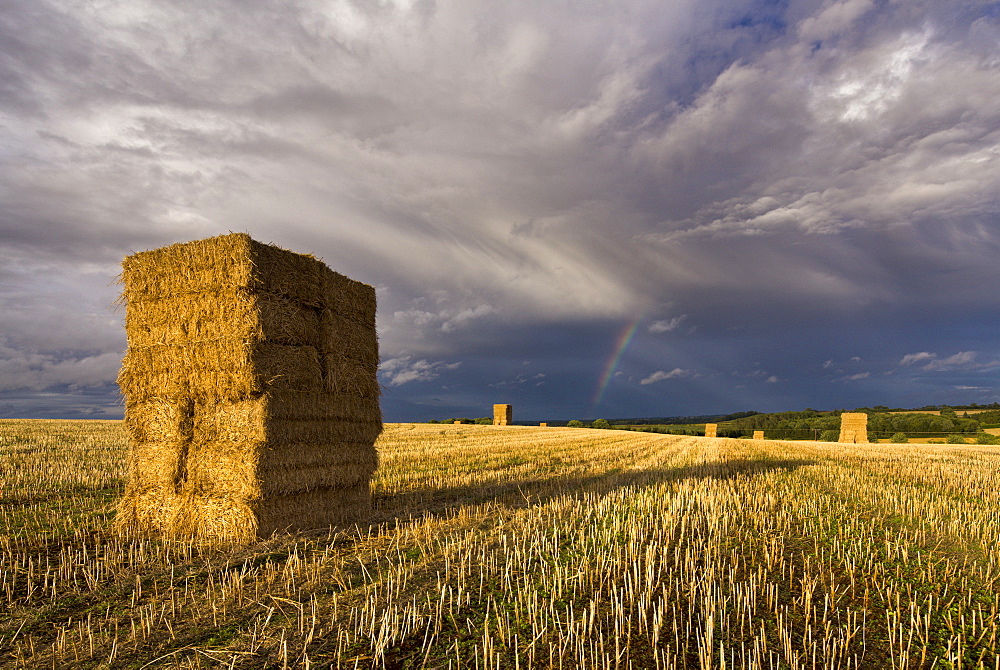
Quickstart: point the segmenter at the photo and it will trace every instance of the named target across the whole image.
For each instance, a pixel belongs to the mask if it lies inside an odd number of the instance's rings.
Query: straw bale
[[[717,436],[717,430],[718,424],[714,423],[705,423],[705,436],[708,437],[713,437],[713,438]]]
[[[295,253],[252,240],[248,234],[237,233],[196,241],[176,244],[154,250],[134,254],[123,259],[123,278],[125,304],[131,304],[136,299],[199,294],[227,289],[243,288],[253,292],[268,292],[285,296],[302,305],[324,308],[329,300],[322,300],[330,283],[328,275],[333,273],[322,262],[312,256]]]
[[[493,407],[494,410],[493,425],[509,425],[512,421],[512,405],[508,404],[495,404]]]
[[[248,500],[262,496],[262,486],[258,480],[257,463],[262,443],[242,444],[238,446],[230,443],[207,443],[192,442],[189,451],[186,476],[182,484],[181,492],[198,495],[211,495]]]
[[[288,296],[301,304],[321,308],[330,306],[330,300],[327,288],[327,277],[333,272],[321,261],[310,255],[300,254],[250,240],[249,236],[253,258],[254,271],[250,285],[250,289],[260,291],[264,290]]]
[[[171,533],[178,510],[183,498],[171,489],[157,489],[137,490],[129,486],[117,507],[115,525],[120,531],[131,534]]]
[[[308,346],[293,346],[249,340],[224,339],[183,345],[157,345],[145,347],[128,347],[117,382],[127,398],[139,401],[155,398],[214,398],[237,399],[270,391],[319,391],[324,388],[323,373],[316,348]]]
[[[171,245],[159,249],[132,254],[123,260],[122,282],[124,286],[123,297],[127,305],[135,303],[136,299],[201,293],[226,288],[249,287],[253,270],[249,236],[239,234]]]
[[[275,393],[239,401],[199,403],[192,433],[196,439],[204,441],[227,440],[231,442],[252,441],[270,441],[276,444],[313,442],[373,442],[381,432],[381,414],[371,400],[342,394],[294,393]]]
[[[276,468],[265,478],[258,478],[259,499],[267,500],[277,495],[290,495],[303,492],[302,481],[309,481],[311,485],[332,490],[338,490],[363,484],[367,486],[374,470],[374,458],[372,463],[357,462],[341,465],[328,465],[294,468]]]
[[[764,431],[762,430],[757,430],[753,432],[753,439],[756,440],[763,440],[764,438]]]
[[[458,425],[462,424],[462,421],[458,420],[454,420],[453,423],[454,425]]]
[[[285,530],[316,529],[359,522],[366,518],[371,507],[370,485],[366,482],[349,487],[324,488],[284,495],[277,495],[255,501],[226,496],[152,491],[139,493],[127,492],[118,507],[116,524],[123,533],[143,535],[154,534],[180,539],[211,540],[219,544],[241,544]]]
[[[203,496],[165,491],[149,491],[136,493],[127,491],[125,496],[119,504],[115,523],[120,531],[130,534],[157,534],[182,540],[212,538],[215,543],[244,543],[255,538],[259,526],[253,507],[247,502],[232,498]]]
[[[867,413],[841,413],[841,428],[838,443],[868,443],[867,427],[868,417]]]
[[[378,405],[367,398],[360,398],[352,395],[321,392],[310,393],[288,392],[272,392],[265,395],[254,396],[233,401],[199,402],[200,421],[237,422],[268,420],[372,420],[381,423]]]
[[[541,427],[548,427],[548,424],[545,422],[543,422],[538,425]]]
[[[188,458],[188,471],[183,490],[196,494],[227,495],[249,500],[262,498],[275,494],[287,494],[320,487],[345,487],[369,481],[378,464],[377,453],[371,443],[313,444],[284,445],[279,448],[267,442],[244,443],[214,442],[192,442]]]
[[[124,423],[129,432],[130,438],[139,443],[152,441],[175,442],[179,443],[191,439],[194,430],[193,413],[193,404],[186,400],[154,398],[127,404]]]
[[[262,340],[280,344],[317,346],[320,342],[320,312],[316,309],[303,306],[282,295],[266,293],[254,294],[243,288],[231,288],[202,294],[133,299],[126,310],[126,325],[130,346],[139,347],[167,344],[182,344],[229,339]]]
[[[320,420],[271,420],[261,427],[247,426],[241,439],[252,434],[263,434],[266,440],[277,445],[309,443],[321,443],[332,444],[374,442],[381,430],[380,424],[370,421],[354,421],[342,420],[338,421]],[[197,436],[208,438],[209,433],[196,432]],[[232,442],[232,433],[226,436]]]
[[[322,277],[322,294],[326,299],[326,307],[339,318],[347,319],[374,328],[376,316],[376,293],[373,287],[350,279],[329,269]]]
[[[370,507],[369,481],[378,461],[373,449],[369,449],[367,461],[351,454],[346,463],[291,467],[276,463],[253,463],[244,452],[236,453],[212,449],[208,459],[203,450],[194,447],[188,463],[190,469],[179,491],[167,481],[143,482],[154,486],[141,486],[133,479],[118,507],[116,526],[127,533],[156,533],[211,542],[248,541],[280,529],[311,528],[337,523],[362,521]]]
[[[323,354],[342,358],[366,365],[378,365],[379,358],[377,340],[371,337],[374,326],[345,318],[340,318],[331,310],[325,310],[320,313],[318,320],[319,330],[319,347]]]
[[[361,398],[378,398],[382,392],[377,379],[377,362],[364,362],[342,357],[337,354],[330,354],[323,357],[323,366],[324,390],[333,393],[346,394]]]
[[[185,474],[187,443],[183,441],[133,441],[129,459],[130,487],[138,491],[148,491],[158,489],[174,490]]]
[[[315,529],[338,525],[355,523],[365,518],[371,508],[371,495],[369,483],[365,483],[343,488],[323,488],[282,496],[272,496],[256,504],[255,510],[259,520],[257,535],[266,537],[272,533],[292,529]]]
[[[303,492],[302,481],[309,481],[313,485],[323,488],[339,489],[363,484],[367,486],[371,479],[377,461],[374,457],[368,462],[358,461],[341,465],[324,464],[320,466],[275,469],[268,478],[261,479],[261,498],[266,499],[276,494],[289,494]]]
[[[173,514],[165,519],[166,524],[161,530],[173,537],[201,540],[209,538],[218,543],[244,543],[256,537],[259,526],[259,521],[253,505],[248,501],[233,497],[201,495],[190,493],[185,493],[173,496],[172,508]]]
[[[370,508],[369,482],[379,462],[374,443],[382,428],[377,377],[378,354],[374,289],[332,271],[317,259],[253,241],[243,233],[180,244],[130,256],[123,261],[122,285],[129,345],[118,380],[126,401],[126,423],[132,443],[129,480],[115,523],[123,531],[196,538],[211,542],[246,541],[283,528],[308,528],[361,520]]]
[[[268,444],[268,448],[260,451],[259,473],[271,470],[275,471],[283,467],[296,468],[319,466],[339,467],[347,465],[355,465],[368,468],[372,474],[378,465],[378,453],[371,441],[360,441],[358,442],[345,442],[334,445],[328,443]]]

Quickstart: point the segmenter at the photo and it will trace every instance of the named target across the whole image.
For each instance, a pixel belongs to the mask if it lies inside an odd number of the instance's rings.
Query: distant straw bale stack
[[[458,420],[454,420],[453,423],[453,424],[457,425],[462,424],[462,421]]]
[[[843,413],[841,416],[841,428],[838,442],[851,444],[864,443],[868,443],[867,427],[868,417],[867,413]]]
[[[753,433],[753,439],[756,440],[763,440],[764,438],[764,431],[762,430],[755,430]]]
[[[122,277],[128,345],[118,382],[126,401],[125,421],[131,444],[130,478],[115,521],[119,530],[214,542],[243,542],[284,529],[316,528],[362,520],[370,511],[370,480],[378,463],[374,442],[382,428],[376,372],[379,357],[375,325],[375,290],[332,271],[318,259],[256,242],[245,234],[232,234],[134,254],[124,259]]]
[[[541,427],[548,427],[548,423],[544,422],[542,422],[538,425]]]
[[[493,425],[498,425],[502,426],[511,424],[512,420],[512,405],[508,404],[495,404],[493,407],[494,412]]]
[[[718,425],[714,423],[705,423],[705,436],[708,437],[713,437],[711,438],[717,437],[717,429]]]

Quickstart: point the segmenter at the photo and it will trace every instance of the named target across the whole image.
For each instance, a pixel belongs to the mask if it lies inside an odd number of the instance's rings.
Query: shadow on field
[[[611,469],[603,473],[585,476],[556,475],[512,480],[507,472],[496,471],[496,479],[482,481],[466,487],[428,488],[390,495],[374,495],[372,523],[377,524],[416,517],[433,516],[451,516],[463,507],[492,504],[510,508],[521,508],[545,503],[560,496],[602,495],[626,487],[644,488],[672,482],[709,479],[723,481],[741,478],[751,478],[775,472],[789,472],[817,461],[806,459],[765,460],[736,459],[675,468],[636,470]]]

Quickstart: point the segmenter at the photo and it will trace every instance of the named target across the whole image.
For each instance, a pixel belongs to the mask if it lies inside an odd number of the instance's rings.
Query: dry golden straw
[[[185,542],[135,542],[104,532],[105,495],[123,480],[129,447],[120,421],[0,420],[0,668],[448,668],[685,669],[912,670],[918,668],[1000,669],[1000,446],[876,444],[866,447],[826,442],[708,438],[609,430],[389,424],[377,444],[382,463],[371,482],[379,501],[369,526],[279,537],[239,552],[202,550]]]
[[[718,424],[714,423],[705,423],[705,437],[713,437],[713,438],[717,436],[717,430]]]
[[[763,440],[764,438],[764,431],[762,430],[755,430],[753,433],[753,438],[751,439],[758,440]]]
[[[494,412],[493,425],[503,426],[508,425],[512,422],[512,405],[508,404],[495,404],[493,407]]]
[[[257,242],[245,234],[232,234],[134,254],[124,259],[122,277],[128,347],[118,381],[126,401],[125,421],[131,444],[130,475],[125,495],[118,507],[116,525],[122,532],[151,533],[210,542],[243,542],[281,530],[321,527],[362,520],[370,511],[369,483],[378,461],[374,443],[382,428],[376,372],[378,361],[374,289],[332,271],[318,259]]]
[[[841,428],[838,443],[868,443],[867,427],[868,417],[867,413],[843,413],[841,416]]]

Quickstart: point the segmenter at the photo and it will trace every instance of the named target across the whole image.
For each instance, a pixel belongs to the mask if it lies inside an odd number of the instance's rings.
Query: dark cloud
[[[996,55],[1000,18],[993,2],[818,0],[601,4],[429,2],[168,3],[74,4],[13,0],[0,19],[0,385],[31,413],[30,391],[49,413],[60,388],[76,413],[112,375],[124,345],[120,315],[108,311],[118,261],[132,251],[236,230],[321,257],[339,271],[377,286],[387,418],[408,418],[486,406],[502,391],[544,416],[659,414],[814,406],[982,399],[1000,394],[988,378],[990,362],[1000,356],[983,330],[994,318],[1000,207],[1000,59]]]

